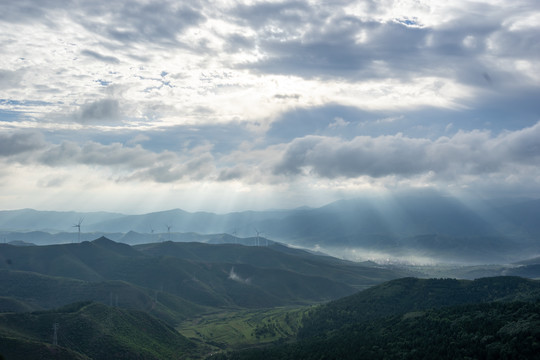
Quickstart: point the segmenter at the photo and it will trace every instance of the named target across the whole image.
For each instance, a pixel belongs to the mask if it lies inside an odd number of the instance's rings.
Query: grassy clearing
[[[310,307],[285,307],[262,310],[249,310],[227,311],[207,314],[183,322],[176,328],[180,333],[188,338],[208,344],[220,349],[238,349],[279,341],[285,341],[295,336],[305,313],[309,311]]]

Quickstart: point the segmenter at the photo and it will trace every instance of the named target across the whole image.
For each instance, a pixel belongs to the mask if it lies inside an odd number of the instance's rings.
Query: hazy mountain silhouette
[[[81,218],[85,219],[81,227],[83,241],[104,235],[112,239],[132,244],[168,241],[194,241],[212,243],[241,243],[252,246],[256,241],[256,231],[262,232],[265,238],[313,249],[319,249],[342,255],[351,250],[357,250],[361,258],[371,258],[368,252],[376,252],[393,257],[421,256],[441,262],[511,262],[540,252],[540,246],[535,240],[540,233],[540,200],[487,202],[473,205],[433,192],[411,192],[388,197],[376,197],[338,201],[319,208],[300,208],[292,210],[255,212],[251,211],[223,214],[203,212],[190,213],[179,209],[139,215],[126,215],[103,213],[66,213],[44,212],[38,212],[31,210],[6,211],[0,212],[0,229],[33,230],[57,228],[62,231],[56,234],[41,232],[0,232],[5,242],[17,240],[38,244],[72,242],[78,238],[72,233],[66,233],[66,229],[74,231],[71,224]]]

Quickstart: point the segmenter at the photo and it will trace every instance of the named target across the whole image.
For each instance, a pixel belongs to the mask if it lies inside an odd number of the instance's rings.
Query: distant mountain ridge
[[[540,254],[540,246],[535,240],[540,234],[540,199],[513,203],[484,204],[476,207],[464,203],[455,198],[429,193],[400,194],[392,198],[378,198],[343,200],[318,208],[300,208],[291,210],[251,211],[222,214],[203,212],[192,213],[177,209],[139,215],[125,215],[113,213],[40,212],[33,210],[0,211],[0,242],[16,240],[44,244],[52,242],[72,242],[77,239],[73,225],[83,218],[81,239],[88,240],[104,235],[114,240],[134,244],[167,241],[232,242],[248,238],[255,239],[257,232],[266,238],[311,249],[320,249],[345,256],[353,250],[396,257],[405,257],[416,255],[437,261],[460,262],[511,262],[521,260],[525,256]],[[49,229],[48,233],[31,233],[41,229]],[[218,237],[224,234],[236,235],[227,239]],[[18,232],[14,238],[12,230]]]
[[[0,230],[63,232],[74,231],[73,226],[83,218],[82,228],[86,232],[125,233],[132,231],[143,233],[167,233],[167,224],[175,232],[191,232],[203,234],[230,233],[236,232],[239,236],[254,236],[256,228],[278,240],[282,238],[291,239],[308,237],[312,234],[324,233],[329,234],[396,234],[407,236],[435,233],[453,236],[494,235],[504,232],[508,235],[513,232],[526,232],[530,234],[540,234],[538,219],[540,208],[540,199],[508,204],[492,205],[490,211],[484,209],[474,209],[454,198],[439,195],[421,193],[396,196],[392,198],[363,198],[337,201],[319,208],[299,208],[290,210],[248,211],[219,214],[207,212],[189,212],[179,209],[175,209],[136,215],[128,215],[106,212],[74,212],[40,211],[29,209],[0,211]],[[280,224],[278,228],[271,227],[274,224]]]
[[[127,216],[122,214],[109,212],[86,212],[64,211],[42,211],[31,209],[21,209],[19,210],[6,210],[0,211],[0,229],[4,230],[33,231],[61,232],[74,231],[74,226],[79,220],[83,219],[83,226],[87,224],[97,223]]]

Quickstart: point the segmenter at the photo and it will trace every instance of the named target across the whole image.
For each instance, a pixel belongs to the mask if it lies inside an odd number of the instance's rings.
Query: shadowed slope
[[[2,351],[7,358],[30,358],[28,352],[42,351],[46,353],[52,348],[43,345],[51,343],[53,332],[53,324],[58,324],[57,339],[59,347],[77,352],[94,359],[184,359],[199,351],[196,345],[181,335],[172,328],[143,312],[118,309],[95,303],[78,303],[52,311],[18,314],[6,314],[0,315],[0,342],[2,342]],[[36,350],[41,346],[41,350]]]
[[[263,307],[301,303],[333,299],[353,293],[354,288],[344,283],[321,274],[316,265],[308,262],[302,264],[308,269],[301,272],[298,266],[294,267],[290,255],[263,248],[248,248],[250,256],[241,255],[246,249],[242,247],[221,247],[217,250],[227,249],[240,253],[238,262],[230,263],[217,261],[216,249],[209,245],[206,249],[209,255],[191,256],[187,259],[168,255],[175,254],[168,248],[177,246],[169,243],[162,244],[166,250],[155,254],[145,254],[127,245],[102,238],[94,241],[74,244],[28,247],[18,247],[7,245],[1,245],[0,260],[0,268],[35,272],[43,274],[96,282],[119,280],[127,282],[163,293],[169,293],[189,301],[208,306],[226,306]],[[345,281],[366,284],[373,283],[373,279],[363,277],[348,270],[342,271],[338,268],[334,273],[334,278],[341,278]],[[254,259],[262,263],[267,256],[272,256],[276,267],[264,267],[248,264]],[[238,273],[239,278],[232,275],[234,270]],[[371,269],[376,275],[379,270]],[[300,264],[304,261],[297,258]]]

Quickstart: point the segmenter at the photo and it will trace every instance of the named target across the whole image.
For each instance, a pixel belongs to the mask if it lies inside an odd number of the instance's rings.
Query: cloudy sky
[[[316,206],[343,198],[421,188],[434,189],[451,195],[483,197],[519,196],[540,197],[540,5],[537,0],[441,1],[414,0],[314,1],[239,1],[217,0],[186,1],[100,0],[0,0],[0,208],[5,209],[103,210],[137,213],[174,208],[222,212],[249,209],[288,208],[304,205]]]

